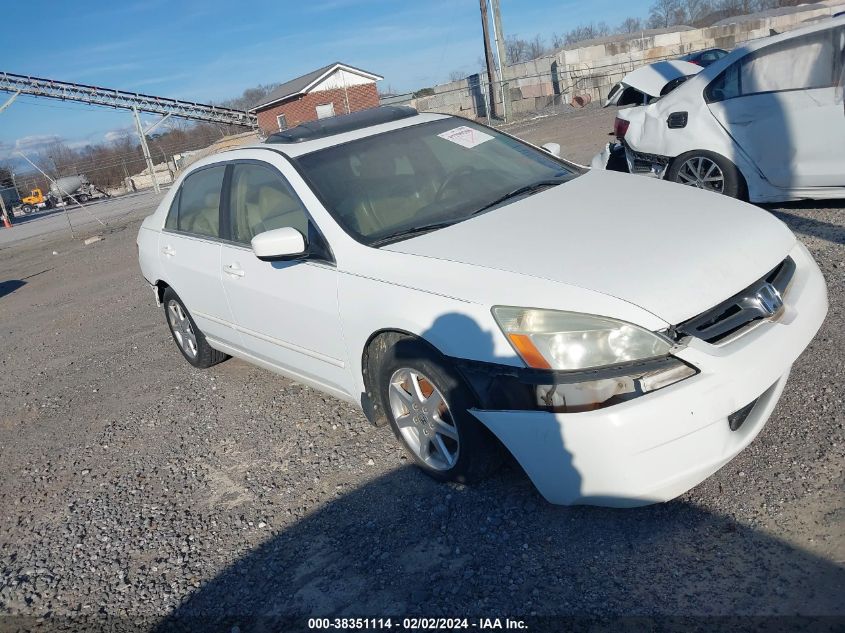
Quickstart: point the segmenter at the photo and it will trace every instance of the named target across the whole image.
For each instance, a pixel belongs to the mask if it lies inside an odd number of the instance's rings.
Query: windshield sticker
[[[467,148],[472,148],[494,138],[493,136],[466,126],[461,126],[436,135],[442,138]]]

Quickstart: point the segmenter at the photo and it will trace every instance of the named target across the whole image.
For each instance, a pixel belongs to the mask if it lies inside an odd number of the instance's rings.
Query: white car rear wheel
[[[736,198],[741,197],[742,189],[742,178],[736,166],[724,157],[718,154],[702,150],[688,153],[680,156],[674,160],[667,175],[667,180]]]
[[[185,359],[193,366],[199,368],[208,368],[228,358],[226,354],[211,347],[198,327],[180,298],[170,287],[164,291],[163,300],[166,319],[174,340]]]

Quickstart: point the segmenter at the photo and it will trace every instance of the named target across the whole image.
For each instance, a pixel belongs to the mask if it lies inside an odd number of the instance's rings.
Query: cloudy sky
[[[240,4],[215,0],[115,0],[107,2],[28,0],[6,3],[3,22],[21,33],[39,29],[27,45],[23,37],[0,37],[0,71],[95,85],[202,102],[225,100],[257,84],[284,81],[334,61],[343,61],[385,76],[380,89],[409,90],[446,81],[451,71],[476,72],[482,52],[478,0],[306,0],[252,0]],[[0,161],[17,150],[34,151],[59,138],[73,147],[109,138],[132,125],[131,113],[53,100],[22,97],[0,115]],[[527,38],[562,33],[580,24],[602,21],[615,25],[629,15],[645,16],[650,0],[502,0],[504,32]],[[9,95],[0,92],[0,103]]]

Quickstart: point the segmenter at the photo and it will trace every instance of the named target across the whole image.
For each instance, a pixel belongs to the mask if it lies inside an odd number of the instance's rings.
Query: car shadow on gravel
[[[293,524],[275,529],[261,545],[245,554],[212,579],[205,580],[175,611],[158,624],[157,631],[308,631],[308,617],[331,617],[478,616],[583,616],[596,617],[697,615],[844,615],[845,609],[839,599],[845,589],[845,569],[758,530],[684,500],[626,510],[584,506],[565,507],[547,504],[513,460],[494,477],[474,487],[437,483],[413,467],[399,467],[322,503],[320,508]],[[432,335],[445,330],[463,337],[464,344],[480,352],[492,350],[492,337],[464,315],[447,315],[432,325]],[[535,621],[530,630],[572,630],[571,622]],[[702,630],[728,630],[723,622],[701,620]],[[627,630],[659,630],[647,623]],[[560,468],[575,472],[571,459]]]
[[[155,629],[160,632],[181,630],[230,631],[307,630],[307,617],[473,616],[582,616],[599,617],[681,615],[844,615],[840,598],[845,584],[844,568],[810,554],[771,536],[683,501],[627,510],[587,507],[565,507],[548,505],[529,489],[507,490],[501,478],[474,489],[436,484],[411,468],[400,468],[332,501],[289,528],[279,531],[198,589]],[[713,620],[711,630],[725,628]]]
[[[0,298],[10,294],[13,292],[26,285],[26,281],[18,279],[13,279],[0,282]]]
[[[778,208],[765,207],[775,216],[787,224],[792,231],[805,235],[829,241],[836,244],[845,245],[845,229],[842,225],[838,225],[808,217],[798,215],[790,213],[790,209],[828,209],[845,211],[845,201],[841,200],[833,201],[807,201],[778,205]]]

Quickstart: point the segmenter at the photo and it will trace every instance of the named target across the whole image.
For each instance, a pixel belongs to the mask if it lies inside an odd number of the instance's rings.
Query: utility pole
[[[2,190],[0,190],[0,217],[2,217],[2,224],[7,228],[11,228],[12,226],[5,204]]]
[[[498,61],[499,78],[501,90],[503,115],[506,121],[509,119],[510,109],[509,89],[504,76],[504,69],[506,60],[505,53],[505,39],[502,27],[501,19],[500,0],[490,0],[493,17],[493,25]]]
[[[488,78],[489,105],[490,111],[488,114],[493,117],[496,117],[497,107],[496,108],[494,82],[496,77],[490,43],[487,10],[487,0],[480,0],[480,6],[484,43],[485,59]]]
[[[134,116],[137,129],[141,143],[142,149],[152,180],[155,193],[160,193],[160,188],[154,170],[154,166],[150,152],[137,109],[133,105],[132,109]]]

